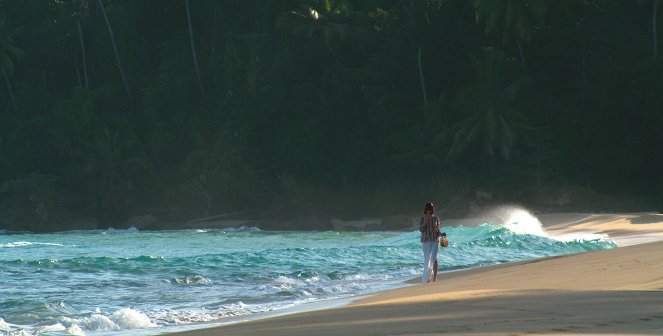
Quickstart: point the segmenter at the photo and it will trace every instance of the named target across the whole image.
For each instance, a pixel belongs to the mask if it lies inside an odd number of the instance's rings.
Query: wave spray
[[[542,224],[538,218],[522,207],[514,206],[500,206],[489,210],[481,217],[485,217],[488,223],[495,226],[501,226],[516,234],[529,234],[544,237],[548,237],[547,233],[543,230]]]

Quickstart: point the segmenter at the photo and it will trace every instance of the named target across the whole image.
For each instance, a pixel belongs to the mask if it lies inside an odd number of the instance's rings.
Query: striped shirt
[[[425,224],[423,215],[420,219],[420,223],[419,228],[421,235],[420,242],[437,242],[439,238],[440,234],[440,222],[439,218],[434,214]]]

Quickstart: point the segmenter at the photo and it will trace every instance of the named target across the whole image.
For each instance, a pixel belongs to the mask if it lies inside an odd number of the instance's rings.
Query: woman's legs
[[[434,266],[433,267],[433,279],[434,283],[437,279],[438,267],[438,260],[439,248],[439,244],[435,242],[435,246],[433,248],[434,252],[433,253]]]
[[[422,246],[424,257],[424,267],[422,276],[421,283],[425,283],[430,282],[431,274],[433,267],[433,263],[435,259],[434,250],[435,242],[432,243],[428,242],[423,242]]]

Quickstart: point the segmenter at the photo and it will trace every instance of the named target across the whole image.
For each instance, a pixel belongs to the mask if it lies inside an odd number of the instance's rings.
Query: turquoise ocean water
[[[404,281],[419,276],[422,269],[422,256],[418,232],[286,232],[264,231],[253,228],[240,229],[143,232],[136,230],[77,231],[46,234],[0,232],[0,335],[156,335],[176,328],[216,324],[239,316],[250,317],[265,312],[275,312],[294,307],[306,308],[311,303],[351,297],[405,285]],[[442,269],[446,271],[499,263],[617,247],[611,241],[596,237],[563,241],[546,237],[537,223],[524,225],[517,223],[483,224],[472,227],[446,227],[442,228],[450,237],[450,247],[443,249],[439,259]]]

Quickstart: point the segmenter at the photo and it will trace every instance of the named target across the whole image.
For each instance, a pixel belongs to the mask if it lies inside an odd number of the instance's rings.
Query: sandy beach
[[[663,215],[652,213],[624,214],[596,214],[567,213],[539,215],[539,219],[549,236],[567,238],[582,234],[606,235],[621,247],[613,249],[489,266],[442,274],[436,283],[414,285],[378,293],[343,307],[305,312],[179,333],[171,335],[252,335],[460,335],[663,335]]]

